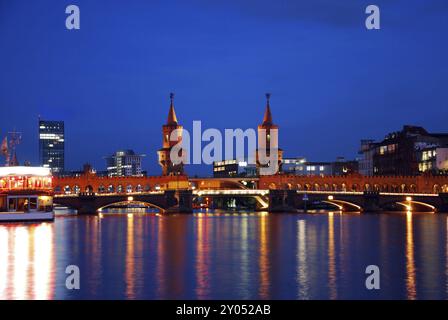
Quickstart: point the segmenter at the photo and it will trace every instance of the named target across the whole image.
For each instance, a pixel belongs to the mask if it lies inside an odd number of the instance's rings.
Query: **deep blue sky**
[[[146,155],[143,166],[152,174],[160,174],[156,154],[161,142],[160,128],[166,119],[169,104],[168,93],[174,90],[177,116],[186,129],[190,129],[194,120],[203,120],[203,127],[246,129],[260,124],[264,110],[264,92],[272,92],[271,104],[274,120],[280,127],[280,143],[287,157],[304,156],[315,161],[332,161],[336,156],[355,157],[362,137],[380,139],[388,132],[400,129],[403,124],[421,125],[434,132],[448,132],[448,0],[368,0],[270,0],[119,1],[94,0],[48,1],[0,0],[0,136],[15,128],[23,132],[23,142],[18,151],[19,160],[29,160],[37,164],[37,115],[50,120],[64,120],[66,124],[66,165],[68,169],[79,169],[85,161],[100,169],[106,166],[102,157],[121,148],[131,148]],[[381,7],[382,31],[366,31],[364,9],[371,2]],[[65,28],[65,7],[70,4],[78,4],[81,11],[81,31],[70,31]],[[211,168],[189,166],[189,173],[211,173]]]

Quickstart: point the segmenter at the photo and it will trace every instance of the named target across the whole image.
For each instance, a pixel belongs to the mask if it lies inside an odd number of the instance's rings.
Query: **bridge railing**
[[[332,195],[336,194],[349,195],[363,195],[364,193],[365,192],[355,191],[313,191],[297,190],[295,191],[299,194],[325,194]],[[387,195],[394,196],[398,195],[405,196],[424,196],[431,197],[438,196],[438,194],[420,193],[406,193],[398,192],[400,193],[384,192],[378,192],[379,195]]]
[[[197,190],[193,191],[193,194],[201,196],[204,195],[259,195],[263,196],[269,194],[269,190],[265,189],[229,189],[221,190],[211,189],[209,190]]]
[[[112,193],[88,193],[84,192],[80,193],[60,194],[56,194],[55,197],[61,197],[59,198],[66,197],[76,197],[81,195],[85,195],[106,196],[127,196],[142,195],[159,194],[163,194],[166,192],[161,190],[161,191],[138,192],[129,192],[116,193],[118,192]]]

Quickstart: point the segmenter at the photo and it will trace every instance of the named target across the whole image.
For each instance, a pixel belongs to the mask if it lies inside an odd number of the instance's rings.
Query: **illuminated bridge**
[[[448,212],[447,196],[448,192],[448,175],[434,176],[430,175],[412,176],[363,176],[356,174],[344,176],[306,176],[280,175],[240,178],[196,178],[184,176],[112,177],[98,177],[95,173],[89,172],[75,177],[54,177],[53,182],[55,197],[55,203],[76,209],[81,213],[93,213],[102,208],[115,205],[143,205],[157,208],[163,212],[191,212],[197,202],[203,201],[218,202],[224,199],[238,199],[243,202],[249,199],[255,205],[254,210],[268,210],[272,212],[293,212],[304,209],[310,209],[314,206],[330,206],[336,210],[349,211],[371,211],[394,210],[435,211]]]
[[[322,204],[337,211],[352,212],[362,212],[399,211],[448,212],[448,193],[432,194],[406,193],[354,192],[314,191],[254,189],[239,189],[211,190],[167,190],[163,191],[101,194],[91,193],[84,193],[65,195],[56,195],[53,203],[75,209],[81,214],[94,214],[103,209],[114,206],[145,206],[159,209],[161,213],[191,213],[193,209],[193,203],[198,197],[210,199],[229,198],[253,198],[257,202],[256,210],[266,210],[272,212],[297,212],[301,210],[307,210]]]

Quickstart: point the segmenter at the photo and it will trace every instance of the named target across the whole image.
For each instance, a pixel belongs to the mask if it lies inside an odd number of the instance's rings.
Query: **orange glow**
[[[408,211],[406,215],[406,270],[407,274],[406,279],[406,287],[407,291],[408,299],[412,300],[416,299],[416,294],[415,271],[416,273],[415,266],[414,253],[413,230],[413,225],[412,212]]]
[[[334,235],[334,215],[332,211],[328,215],[328,269],[329,267],[328,274],[328,280],[330,291],[330,299],[337,299],[336,274],[335,248]]]
[[[131,217],[131,219],[127,219],[127,232],[126,255],[126,296],[132,299],[135,295],[135,272],[134,259],[135,261],[134,252],[134,223],[133,218],[132,220],[132,214],[128,214],[128,218]]]
[[[269,256],[268,248],[267,231],[268,233],[267,226],[267,220],[268,218],[266,214],[260,216],[260,249],[259,258],[260,280],[260,286],[259,291],[261,299],[269,299],[269,265],[268,254]]]
[[[0,300],[18,299],[22,300],[37,299],[52,299],[54,294],[55,268],[53,241],[53,225],[44,223],[37,226],[0,227]]]

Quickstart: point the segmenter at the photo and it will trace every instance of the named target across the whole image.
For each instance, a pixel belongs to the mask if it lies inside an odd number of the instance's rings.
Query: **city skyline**
[[[77,171],[85,161],[100,169],[103,165],[103,156],[120,149],[131,149],[148,155],[142,167],[152,175],[160,172],[155,151],[160,147],[159,129],[166,116],[168,91],[176,91],[176,111],[183,126],[190,131],[193,120],[201,120],[209,128],[255,128],[262,119],[264,107],[263,92],[272,92],[272,112],[281,129],[278,142],[285,151],[285,157],[305,156],[311,160],[328,161],[338,156],[355,157],[359,146],[359,140],[364,138],[381,139],[385,132],[399,130],[403,124],[421,125],[432,132],[444,132],[448,94],[443,86],[448,74],[444,60],[448,50],[444,37],[448,28],[444,17],[447,7],[441,0],[423,4],[404,2],[388,3],[380,0],[387,26],[377,33],[370,33],[363,27],[365,2],[337,5],[329,1],[319,1],[316,6],[326,6],[325,15],[309,14],[311,5],[288,0],[280,7],[262,1],[255,7],[234,2],[200,5],[200,1],[185,5],[136,1],[124,8],[113,2],[79,2],[82,12],[82,28],[72,33],[65,29],[64,5],[52,5],[50,1],[31,3],[16,1],[0,3],[0,37],[3,49],[0,53],[0,85],[3,89],[0,93],[0,132],[2,136],[14,128],[23,132],[23,141],[18,150],[19,159],[38,163],[36,138],[37,118],[65,120],[67,137],[66,168]],[[211,174],[208,166],[188,166],[187,173]]]
[[[299,300],[448,300],[448,59],[448,0],[242,0],[76,0],[68,2],[53,0],[0,0],[0,300],[145,300],[153,312],[171,317],[279,317],[281,313],[302,312]]]

